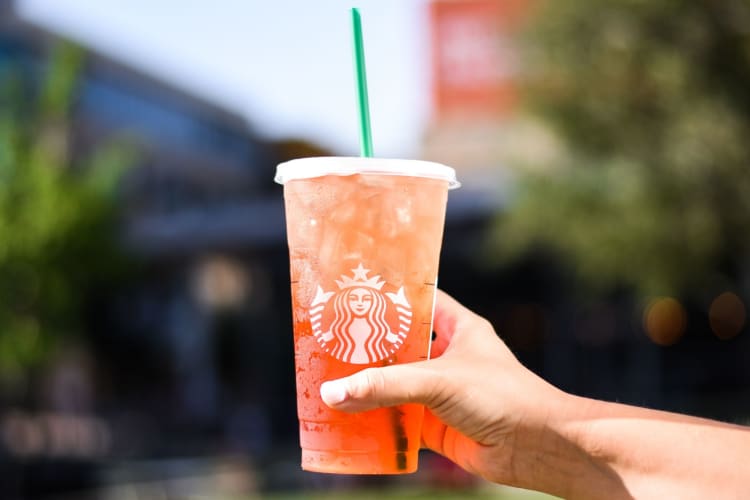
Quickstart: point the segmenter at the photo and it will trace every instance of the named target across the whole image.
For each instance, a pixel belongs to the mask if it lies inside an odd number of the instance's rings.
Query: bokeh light
[[[222,256],[213,256],[203,260],[195,270],[193,284],[194,291],[200,303],[212,309],[227,309],[241,306],[250,290],[251,284],[250,276],[238,261]]]
[[[729,339],[739,334],[745,325],[746,317],[746,309],[742,300],[735,294],[731,292],[724,292],[715,298],[712,302],[709,308],[709,320],[711,329],[715,335],[721,339]]]
[[[685,331],[687,324],[687,318],[685,310],[681,303],[675,299],[670,297],[660,297],[651,301],[644,310],[643,321],[643,325],[647,334],[652,341],[660,345],[665,346],[673,345],[681,338]]]

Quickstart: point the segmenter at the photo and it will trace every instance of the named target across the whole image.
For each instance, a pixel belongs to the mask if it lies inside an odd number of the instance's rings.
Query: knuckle
[[[367,368],[361,372],[354,379],[354,383],[351,389],[351,396],[356,399],[371,402],[376,404],[380,404],[382,399],[386,383],[384,375],[380,370],[373,368]]]
[[[440,370],[436,370],[431,373],[432,382],[423,397],[423,403],[430,408],[437,408],[443,406],[447,400],[454,396],[455,390],[453,386],[453,381],[451,377],[446,375],[444,371]]]
[[[494,327],[491,322],[487,319],[481,316],[477,316],[477,323],[476,327],[479,329],[490,332],[494,332]]]

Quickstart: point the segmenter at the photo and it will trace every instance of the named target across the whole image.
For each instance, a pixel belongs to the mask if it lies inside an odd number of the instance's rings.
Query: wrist
[[[608,498],[621,498],[622,486],[614,470],[610,469],[605,462],[594,459],[584,445],[585,439],[585,429],[581,427],[586,420],[585,415],[592,411],[591,405],[598,402],[571,395],[552,387],[543,406],[545,410],[535,425],[529,426],[518,433],[518,439],[514,446],[514,456],[512,462],[512,467],[515,486],[543,491],[564,498],[588,499],[591,491],[608,492]]]

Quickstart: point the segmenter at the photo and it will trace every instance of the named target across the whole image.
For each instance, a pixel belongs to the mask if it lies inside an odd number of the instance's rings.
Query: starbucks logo
[[[342,275],[340,280],[334,280],[339,290],[326,292],[319,284],[309,308],[310,317],[313,334],[325,352],[346,363],[359,364],[369,364],[388,358],[402,346],[411,325],[412,317],[411,307],[405,295],[403,285],[395,292],[384,292],[383,288],[386,282],[381,280],[379,276],[368,277],[369,271],[361,262],[356,269],[352,269],[352,277]]]

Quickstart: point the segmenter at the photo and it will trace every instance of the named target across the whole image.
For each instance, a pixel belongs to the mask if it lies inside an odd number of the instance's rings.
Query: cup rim
[[[456,189],[462,184],[457,180],[455,169],[436,162],[421,160],[360,157],[308,157],[296,159],[281,163],[277,167],[274,181],[282,185],[291,180],[302,179],[307,179],[329,175],[336,175],[345,176],[359,174],[368,174],[419,177],[448,181],[448,189]]]

